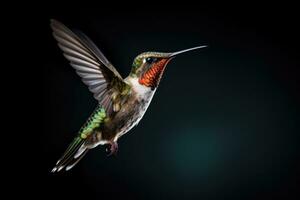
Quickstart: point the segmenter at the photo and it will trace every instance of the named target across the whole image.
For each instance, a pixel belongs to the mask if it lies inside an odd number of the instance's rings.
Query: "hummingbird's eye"
[[[155,60],[155,58],[149,57],[147,57],[146,60],[147,63],[150,64],[154,62]]]

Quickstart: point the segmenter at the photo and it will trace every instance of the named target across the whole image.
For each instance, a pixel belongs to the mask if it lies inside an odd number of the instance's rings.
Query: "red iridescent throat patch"
[[[157,86],[161,78],[165,68],[170,59],[162,59],[156,63],[154,63],[148,71],[144,73],[140,79],[139,78],[139,83],[148,87],[152,87],[152,88]]]

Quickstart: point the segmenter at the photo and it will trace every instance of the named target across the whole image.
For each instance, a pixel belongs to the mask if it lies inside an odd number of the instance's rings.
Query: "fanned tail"
[[[52,172],[58,172],[65,168],[67,170],[71,169],[74,166],[80,161],[87,152],[89,150],[84,146],[85,139],[84,139],[79,136],[77,137],[76,137],[66,150],[63,155],[57,162],[55,166],[52,170]]]
[[[52,170],[52,172],[58,172],[65,168],[66,171],[71,169],[73,167],[82,159],[89,149],[86,144],[86,143],[92,135],[93,134],[95,129],[99,127],[103,122],[106,116],[105,110],[99,105],[98,105],[83,127],[80,130],[77,137],[75,137],[75,138],[64,153],[62,157],[58,160],[55,166]]]

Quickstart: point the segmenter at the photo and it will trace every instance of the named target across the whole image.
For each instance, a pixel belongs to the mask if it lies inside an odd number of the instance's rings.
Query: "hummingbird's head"
[[[153,89],[157,87],[159,83],[165,68],[169,61],[176,56],[183,53],[194,50],[206,47],[207,46],[199,46],[197,47],[191,48],[171,53],[151,52],[145,52],[139,55],[134,59],[132,69],[130,75],[132,77],[137,77],[140,84],[141,84],[147,87],[151,87]]]

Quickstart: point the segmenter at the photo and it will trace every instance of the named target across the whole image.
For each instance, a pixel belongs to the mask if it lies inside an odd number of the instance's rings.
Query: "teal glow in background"
[[[133,58],[139,53],[150,50],[163,51],[175,51],[199,45],[209,45],[207,49],[191,52],[173,59],[168,66],[152,103],[140,124],[119,140],[119,151],[117,157],[106,157],[105,147],[94,148],[71,172],[55,175],[47,175],[49,182],[65,187],[59,187],[53,192],[77,196],[72,192],[79,185],[82,190],[89,191],[87,197],[95,198],[170,199],[262,199],[276,196],[290,190],[297,178],[299,162],[299,104],[293,73],[295,66],[290,53],[280,45],[282,41],[269,37],[269,32],[258,26],[254,26],[250,23],[241,26],[238,21],[209,14],[170,15],[160,19],[162,15],[152,16],[139,15],[139,20],[135,14],[121,17],[97,14],[67,16],[60,13],[49,16],[60,20],[67,25],[81,30],[91,38],[124,76],[128,75]],[[64,58],[56,45],[49,28],[46,33],[49,54],[44,65],[44,136],[46,140],[43,149],[47,157],[45,170],[49,171],[77,131],[85,121],[96,105],[96,101]]]

